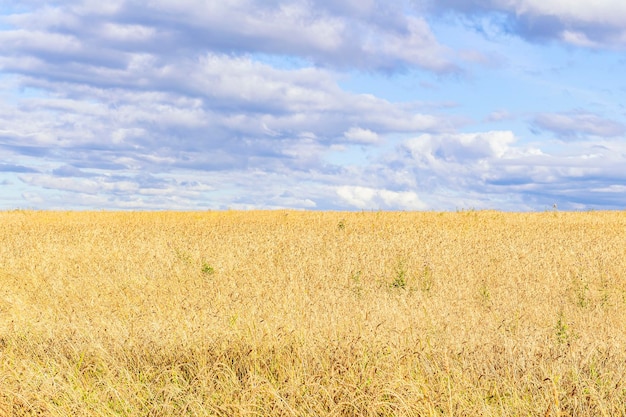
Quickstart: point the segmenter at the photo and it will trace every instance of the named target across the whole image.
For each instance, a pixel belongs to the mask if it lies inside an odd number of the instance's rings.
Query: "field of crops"
[[[0,213],[0,415],[14,416],[462,416],[626,416],[626,212],[584,212],[504,213],[492,211],[465,211],[456,213],[241,211],[207,212],[44,212],[21,210]]]

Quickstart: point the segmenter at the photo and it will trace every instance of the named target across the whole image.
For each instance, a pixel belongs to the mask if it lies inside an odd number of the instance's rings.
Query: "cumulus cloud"
[[[103,3],[86,0],[49,3],[26,0],[3,14],[0,35],[0,69],[13,78],[2,86],[0,149],[12,161],[36,158],[38,169],[28,168],[25,163],[5,164],[2,171],[23,174],[19,177],[32,191],[23,194],[34,204],[53,203],[52,190],[74,197],[64,199],[79,205],[97,203],[109,207],[152,207],[155,202],[194,206],[197,189],[185,195],[191,177],[210,175],[221,180],[205,182],[213,189],[249,190],[259,184],[247,177],[267,176],[289,188],[298,188],[285,178],[318,178],[322,185],[316,198],[334,197],[332,176],[341,174],[344,168],[324,161],[329,150],[346,145],[377,146],[387,134],[452,131],[459,121],[442,115],[426,113],[420,103],[394,103],[372,95],[348,93],[338,85],[339,71],[352,69],[390,73],[412,68],[440,74],[459,72],[452,50],[439,43],[423,16],[405,13],[408,2],[393,3],[376,0],[363,2],[314,0],[267,1],[245,0],[236,2],[159,0],[148,3],[131,0],[116,0]],[[288,194],[269,186],[260,195],[230,199],[233,204],[274,207],[299,205],[310,208],[318,204],[309,197]],[[264,62],[258,55],[297,59],[296,68],[282,68]],[[157,187],[143,175],[158,175],[164,183]],[[172,194],[177,201],[158,198],[155,189]],[[221,206],[227,197],[218,193],[213,205]],[[40,190],[45,199],[32,190]]]
[[[361,209],[393,209],[416,210],[421,210],[427,207],[419,198],[416,192],[412,191],[395,191],[359,186],[339,186],[336,190],[338,196],[351,206]]]
[[[605,207],[620,208],[623,201],[616,189],[626,181],[626,174],[621,167],[626,163],[626,147],[620,140],[614,139],[600,143],[589,140],[575,142],[566,149],[542,149],[541,144],[523,145],[513,133],[508,131],[493,131],[467,134],[440,134],[424,135],[405,141],[399,148],[391,164],[397,170],[409,171],[415,180],[414,188],[420,190],[427,205],[452,209],[461,207],[490,208],[496,206],[513,210],[527,210],[538,206],[548,207],[559,201],[559,207],[566,209],[579,209],[585,207]]]
[[[625,133],[623,124],[590,112],[546,113],[536,109],[531,128],[577,139],[567,151],[525,143],[524,132],[480,130],[460,106],[454,110],[442,103],[455,101],[442,81],[468,83],[458,62],[477,68],[492,62],[493,52],[449,48],[435,36],[434,19],[410,0],[395,2],[376,0],[242,0],[238,1],[170,0],[55,1],[27,0],[5,4],[0,29],[0,153],[0,184],[10,184],[12,197],[21,193],[27,207],[72,208],[184,209],[201,208],[413,209],[473,207],[530,208],[557,195],[581,205],[591,195],[612,207],[618,202],[625,152],[618,139]],[[597,47],[607,40],[619,46],[621,20],[605,16],[603,3],[593,12],[583,4],[569,9],[550,0],[544,2],[458,1],[442,0],[432,7],[472,14],[477,11],[505,17],[492,21],[531,39],[555,39],[585,47]],[[356,73],[387,77],[410,75],[416,86],[438,85],[437,103],[392,101],[375,94],[349,92],[341,82]],[[488,108],[486,122],[508,122],[512,113]],[[415,101],[432,93],[415,87]],[[597,23],[606,18],[606,32],[599,33]]]
[[[515,138],[513,133],[509,131],[489,131],[491,132],[471,133],[460,133],[437,135],[425,134],[410,140],[406,142],[406,146],[409,151],[425,163],[437,160],[456,162],[461,163],[469,161],[478,161],[490,158],[501,158],[511,151],[510,144],[514,142]]]
[[[453,128],[454,122],[444,117],[421,113],[419,104],[393,103],[373,96],[348,93],[340,89],[332,72],[321,69],[282,70],[244,58],[210,55],[194,60],[181,61],[177,66],[142,66],[120,74],[111,74],[103,81],[87,71],[80,76],[91,78],[88,82],[52,82],[44,77],[47,66],[42,66],[37,77],[31,75],[22,81],[26,85],[51,94],[21,100],[0,117],[8,133],[0,146],[19,154],[28,146],[30,150],[74,164],[84,162],[87,156],[96,168],[168,169],[174,166],[206,170],[244,168],[254,159],[259,167],[279,164],[306,167],[329,146],[340,143],[376,144],[378,135],[392,132],[441,131]],[[131,80],[142,77],[144,89],[136,90]]]

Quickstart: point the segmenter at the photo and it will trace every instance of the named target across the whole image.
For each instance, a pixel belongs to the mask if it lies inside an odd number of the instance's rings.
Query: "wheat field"
[[[19,210],[0,212],[0,416],[582,416],[626,416],[626,212],[583,212],[505,213],[493,211],[465,211],[453,213],[248,211],[196,212],[48,212]]]

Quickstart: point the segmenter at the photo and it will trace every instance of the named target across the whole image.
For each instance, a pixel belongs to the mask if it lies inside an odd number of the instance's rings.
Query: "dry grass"
[[[200,213],[81,213],[16,211],[0,213],[0,415],[89,416],[440,416],[626,416],[626,212],[508,214],[490,211],[450,213],[214,212]]]

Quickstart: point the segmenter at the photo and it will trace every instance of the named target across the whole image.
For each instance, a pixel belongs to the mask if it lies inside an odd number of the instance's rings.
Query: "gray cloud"
[[[575,209],[595,200],[611,208],[623,203],[625,149],[615,137],[624,133],[623,125],[589,112],[539,113],[532,122],[533,128],[552,131],[563,137],[575,137],[571,150],[548,151],[539,145],[522,145],[513,131],[469,132],[468,119],[458,115],[463,108],[449,109],[445,104],[389,101],[370,94],[355,94],[340,88],[343,70],[384,72],[386,76],[409,69],[436,76],[461,72],[456,61],[481,62],[488,56],[474,51],[452,51],[437,40],[424,14],[404,12],[408,2],[314,0],[217,2],[200,0],[114,1],[59,1],[53,6],[37,0],[25,1],[4,21],[0,35],[0,93],[0,150],[4,157],[0,170],[18,184],[26,206],[40,208],[178,209],[229,208],[386,209],[453,209],[461,206],[483,208],[534,209],[558,197]],[[582,14],[573,9],[574,18],[556,13],[555,20],[533,20],[535,27],[523,19],[543,16],[541,6],[529,7],[517,20],[533,30],[523,36],[593,39],[593,33],[582,32]],[[503,2],[440,2],[469,14],[477,10],[513,13]],[[491,112],[487,121],[506,120],[508,112]],[[287,58],[294,64],[281,66],[263,62]],[[602,141],[591,146],[588,136],[599,137]]]
[[[71,201],[93,202],[100,192],[114,200],[97,202],[105,206],[151,205],[157,196],[145,194],[146,185],[134,178],[141,172],[163,175],[176,184],[189,173],[227,173],[240,181],[223,180],[218,189],[248,183],[249,173],[288,177],[300,172],[309,176],[342,170],[323,161],[329,149],[342,143],[379,144],[386,134],[421,131],[434,132],[452,130],[459,121],[425,112],[417,103],[392,103],[372,96],[347,93],[339,88],[336,75],[330,68],[357,68],[390,71],[414,66],[436,72],[458,71],[450,50],[438,43],[424,18],[406,16],[400,8],[384,2],[274,1],[212,2],[192,1],[182,3],[174,1],[140,2],[135,1],[95,2],[61,2],[49,7],[36,1],[25,1],[17,12],[5,19],[7,26],[0,33],[0,69],[17,75],[20,87],[36,93],[1,109],[0,120],[6,132],[0,135],[0,147],[15,157],[35,157],[47,162],[47,173],[20,177],[32,187],[77,195]],[[284,71],[255,61],[250,53],[298,56],[304,68]],[[310,206],[309,198],[281,197],[283,192],[264,191],[264,197],[277,206],[300,203]],[[41,198],[32,192],[24,194],[36,202]],[[196,204],[183,197],[176,204]],[[141,202],[131,198],[144,192]],[[44,201],[54,204],[47,194]]]
[[[448,0],[426,1],[416,0],[421,4],[427,4],[430,9],[443,13],[454,11],[471,16],[490,14],[498,14],[505,17],[496,19],[492,23],[497,22],[503,31],[516,34],[532,41],[556,40],[575,46],[595,48],[626,48],[626,6],[623,2],[610,0],[600,0],[592,2],[565,2],[557,0]]]
[[[68,165],[63,166],[59,167],[52,170],[52,175],[59,177],[90,177],[96,175],[91,173],[86,172],[76,167]]]
[[[26,184],[62,193],[53,198],[46,197],[50,206],[63,207],[63,201],[86,207],[146,209],[164,207],[184,209],[195,208],[276,208],[293,207],[313,209],[421,209],[496,208],[512,210],[542,210],[557,202],[560,208],[574,210],[596,208],[624,209],[623,193],[626,176],[622,168],[626,162],[626,148],[619,139],[597,143],[586,141],[573,142],[567,149],[543,151],[540,144],[524,145],[509,131],[486,132],[426,134],[405,141],[391,153],[374,159],[365,165],[356,164],[327,168],[321,163],[304,170],[287,168],[259,169],[255,166],[216,171],[204,176],[198,171],[176,170],[155,174],[134,174],[123,171],[118,174],[101,173],[96,175],[94,170],[80,170],[76,175],[21,174],[20,179]],[[39,194],[30,192],[30,204],[35,206]],[[60,174],[71,174],[71,170],[63,169]],[[94,174],[86,177],[85,171]]]
[[[561,137],[568,138],[583,138],[587,135],[606,137],[614,137],[624,135],[626,128],[623,124],[612,120],[603,118],[595,114],[591,113],[578,111],[579,112],[559,113],[542,113],[537,115],[532,121],[532,125],[536,128],[550,131]]]
[[[94,174],[88,175],[79,171],[79,176],[69,175],[58,175],[57,171],[55,175],[41,174],[37,175],[25,174],[19,176],[20,180],[26,184],[46,190],[52,190],[56,192],[54,197],[50,199],[50,205],[60,207],[70,204],[75,208],[89,207],[96,201],[101,208],[162,208],[164,203],[174,203],[173,207],[182,208],[189,208],[195,206],[194,200],[206,192],[211,191],[212,187],[201,181],[157,177],[146,173],[127,175]],[[37,193],[31,193],[31,200],[36,201]]]
[[[406,141],[392,158],[396,171],[409,171],[408,177],[415,181],[407,186],[425,196],[424,202],[430,206],[445,207],[452,209],[460,207],[490,208],[497,207],[513,210],[525,210],[551,206],[556,201],[562,209],[608,208],[623,209],[625,202],[621,192],[626,181],[626,174],[622,168],[626,162],[626,146],[619,140],[605,141],[600,145],[587,139],[575,142],[566,149],[548,151],[541,149],[541,145],[520,145],[512,132],[502,131],[476,133],[423,135]],[[398,184],[398,179],[388,178],[382,182]],[[384,170],[378,170],[377,175],[386,175]]]
[[[260,53],[297,56],[322,66],[369,69],[390,71],[415,66],[437,72],[458,72],[459,68],[451,58],[451,50],[439,44],[424,19],[403,14],[401,4],[391,8],[386,2],[376,1],[357,5],[350,2],[309,1],[260,1],[228,2],[191,0],[186,2],[160,1],[149,3],[128,0],[116,2],[106,9],[91,2],[68,2],[55,8],[37,8],[31,12],[13,15],[7,21],[18,28],[0,32],[0,51],[5,54],[22,57],[20,69],[12,62],[2,64],[6,69],[25,71],[39,60],[61,64],[71,72],[84,72],[84,67],[96,66],[113,70],[133,66],[133,55],[139,54],[177,57],[209,51],[220,53]]]
[[[38,172],[37,170],[33,168],[20,165],[19,165],[0,163],[0,172],[4,172],[25,173],[31,173]]]
[[[453,129],[456,122],[452,119],[420,112],[421,104],[393,103],[372,96],[347,93],[339,88],[332,73],[322,69],[281,70],[243,58],[210,55],[197,60],[185,60],[177,66],[143,67],[135,74],[145,78],[145,91],[124,86],[124,79],[134,79],[134,75],[120,75],[119,88],[105,88],[97,84],[97,77],[93,74],[93,84],[60,83],[31,77],[22,81],[33,88],[52,92],[52,96],[23,99],[18,107],[13,107],[4,122],[11,133],[0,144],[18,154],[35,153],[60,160],[77,167],[82,164],[103,169],[124,169],[166,171],[175,167],[204,170],[241,169],[254,165],[260,168],[272,169],[282,165],[300,169],[318,164],[328,146],[356,140],[345,132],[359,130],[373,135],[382,135],[393,132],[438,131]],[[108,82],[115,82],[115,75],[111,75]]]

